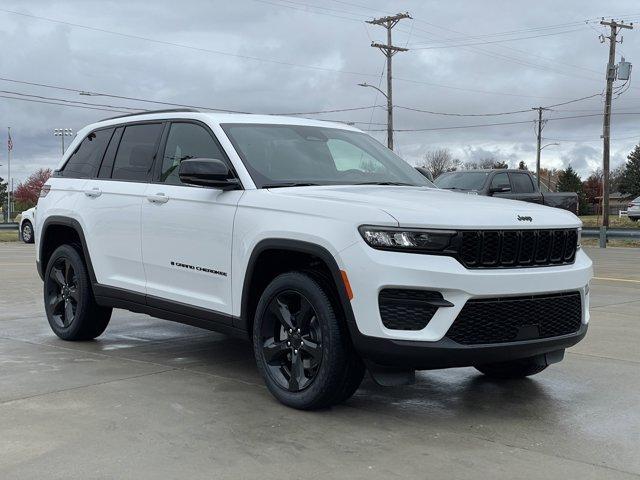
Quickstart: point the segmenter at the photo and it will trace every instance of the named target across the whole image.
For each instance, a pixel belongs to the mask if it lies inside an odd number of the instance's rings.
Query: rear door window
[[[111,178],[120,180],[139,181],[147,181],[151,171],[158,143],[163,127],[163,123],[154,123],[152,124],[138,124],[126,126],[119,144],[113,167]]]
[[[509,180],[508,174],[503,172],[501,173],[497,173],[493,178],[491,182],[491,186],[490,188],[494,189],[507,188],[511,188]]]
[[[78,178],[92,178],[96,176],[106,149],[114,129],[102,129],[90,133],[78,146],[67,161],[62,171],[63,177]]]
[[[524,173],[511,173],[510,175],[514,193],[534,193],[534,187],[531,178],[528,174]]]

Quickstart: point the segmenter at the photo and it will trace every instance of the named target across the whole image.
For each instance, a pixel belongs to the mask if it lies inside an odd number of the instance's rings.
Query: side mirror
[[[179,177],[182,182],[187,184],[212,187],[227,190],[238,188],[239,184],[238,180],[232,177],[231,171],[225,162],[219,159],[197,158],[184,160],[180,163],[179,170]]]
[[[418,172],[420,173],[433,183],[434,181],[434,179],[432,175],[426,168],[422,167],[415,167]]]
[[[512,191],[510,187],[505,185],[500,185],[502,186],[492,187],[489,190],[490,195],[491,194],[498,193],[504,193]]]

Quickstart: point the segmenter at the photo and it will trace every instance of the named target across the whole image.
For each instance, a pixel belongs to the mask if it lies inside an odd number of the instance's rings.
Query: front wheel
[[[362,363],[353,350],[345,325],[332,301],[332,291],[322,285],[322,281],[302,272],[289,272],[276,277],[265,289],[257,306],[253,329],[254,352],[258,367],[270,392],[284,404],[294,408],[306,410],[325,408],[345,400],[355,392],[364,372]]]
[[[21,230],[21,235],[23,242],[28,244],[33,243],[34,243],[34,234],[33,227],[30,221],[26,220],[22,223]]]

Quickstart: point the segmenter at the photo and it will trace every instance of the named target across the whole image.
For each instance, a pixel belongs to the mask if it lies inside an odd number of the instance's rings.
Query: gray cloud
[[[305,0],[295,2],[244,0],[234,2],[186,1],[158,1],[33,0],[29,2],[6,0],[1,8],[194,47],[293,64],[316,65],[326,70],[313,69],[236,57],[146,41],[0,12],[2,55],[0,59],[0,76],[136,97],[257,112],[305,111],[373,105],[377,92],[355,85],[365,80],[375,85],[384,63],[381,53],[369,46],[371,40],[384,40],[384,30],[361,21],[386,12],[410,10],[416,22],[404,21],[394,31],[394,42],[412,49],[394,57],[395,104],[438,111],[468,113],[528,110],[523,114],[495,117],[445,117],[396,109],[397,129],[426,129],[527,120],[525,124],[396,133],[397,151],[411,163],[419,160],[427,149],[447,147],[463,160],[490,154],[516,165],[522,159],[532,167],[535,161],[534,112],[529,108],[601,92],[607,51],[597,40],[599,25],[571,25],[564,34],[511,42],[451,48],[423,49],[438,40],[455,38],[458,43],[474,43],[507,37],[477,37],[501,30],[520,30],[634,11],[636,1],[619,0],[613,10],[601,1],[542,1],[524,10],[515,2],[417,2],[363,1],[344,2]],[[0,98],[0,163],[6,164],[6,127],[11,124],[14,139],[13,172],[19,180],[39,166],[55,166],[60,156],[59,140],[52,136],[52,128],[78,128],[113,113],[47,105]],[[549,121],[544,130],[545,143],[561,143],[543,151],[543,165],[559,168],[571,163],[583,175],[599,164],[601,155],[601,116]],[[636,115],[615,115],[613,124],[612,165],[619,165],[640,138]],[[149,108],[147,104],[97,97],[81,97],[76,94],[0,81],[0,89],[98,103]],[[320,115],[313,117],[358,122],[361,128],[384,129],[385,111],[380,109]],[[558,108],[548,118],[599,113],[602,106],[600,97]],[[640,112],[639,88],[633,86],[614,103],[617,113]],[[640,45],[640,32],[626,32],[621,51],[632,63]],[[384,142],[384,131],[370,133]],[[523,36],[549,32],[537,29]],[[336,73],[337,69],[361,74]]]

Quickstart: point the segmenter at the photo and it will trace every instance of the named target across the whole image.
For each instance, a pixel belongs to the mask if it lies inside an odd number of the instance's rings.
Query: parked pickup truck
[[[525,201],[563,209],[578,214],[578,198],[576,193],[570,192],[543,192],[539,189],[534,175],[527,171],[523,170],[487,169],[489,170],[473,170],[446,172],[440,175],[435,181],[436,185],[441,188],[451,190],[476,193],[480,195],[497,197]]]

